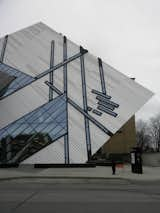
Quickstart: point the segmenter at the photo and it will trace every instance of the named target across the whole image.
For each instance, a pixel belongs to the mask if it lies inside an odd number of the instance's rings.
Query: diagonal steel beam
[[[0,97],[0,101],[1,100],[15,93],[21,89],[22,89],[28,86],[29,85],[30,85],[39,79],[42,78],[51,72],[53,72],[58,69],[71,62],[75,60],[81,56],[82,55],[86,54],[89,51],[85,49],[83,49],[83,51],[74,55],[70,57],[66,60],[56,65],[52,68],[45,71],[33,78],[35,79],[30,83],[27,83],[27,84],[15,90],[13,90],[15,91],[9,94],[4,97]]]
[[[87,97],[86,82],[85,71],[84,58],[83,54],[80,58],[81,71],[82,87],[83,103],[83,108],[85,113],[88,114],[88,110]],[[85,115],[84,118],[85,129],[86,143],[87,151],[88,161],[92,160],[91,159],[92,154],[91,151],[91,140],[90,133],[89,120]],[[82,47],[80,45],[80,52],[82,51]]]
[[[101,84],[102,92],[105,96],[106,94],[106,88],[105,83],[104,72],[103,68],[102,61],[99,57],[98,60],[99,68],[100,76]]]
[[[66,102],[66,114],[67,118],[66,121],[67,133],[64,137],[64,148],[65,160],[65,164],[69,164],[70,163],[69,154],[69,137],[68,133],[69,135],[68,128],[68,102]],[[67,71],[67,65],[66,63],[63,67],[63,78],[64,90],[64,94],[67,100],[68,96],[68,87],[67,82],[68,82],[67,78],[68,80]],[[65,62],[67,59],[67,39],[65,35],[63,38],[63,61]]]
[[[113,136],[113,133],[109,130],[103,125],[94,118],[89,114],[88,114],[78,105],[71,99],[68,96],[68,103],[69,103],[77,110],[86,117],[94,124],[104,132],[111,137]],[[63,93],[58,89],[54,86],[52,85],[47,81],[45,81],[46,86],[47,85],[55,91],[58,95],[62,95]]]
[[[84,49],[82,51],[70,57],[66,60],[54,66],[53,68],[49,69],[48,69],[35,77],[35,79],[39,79],[43,77],[51,72],[56,70],[71,62],[80,57],[88,52],[88,50]]]
[[[51,46],[50,61],[50,69],[54,67],[54,52],[55,42],[53,41],[51,42]],[[53,85],[53,80],[54,82],[53,77],[53,71],[49,73],[49,80],[52,85]],[[49,101],[53,100],[53,89],[52,91],[49,87]]]
[[[5,53],[6,48],[8,39],[8,35],[7,34],[4,38],[4,39],[1,52],[0,59],[1,64],[2,63],[4,59]]]

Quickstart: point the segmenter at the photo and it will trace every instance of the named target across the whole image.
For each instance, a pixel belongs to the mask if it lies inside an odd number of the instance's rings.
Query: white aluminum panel
[[[50,57],[51,41],[54,40],[55,42],[55,64],[56,64],[62,61],[63,51],[62,53],[63,41],[62,36],[49,28],[45,25],[41,23],[39,23],[12,34],[10,36],[9,34],[7,45],[5,57],[4,62],[9,65],[14,67],[30,75],[34,76],[40,73],[49,68],[50,62]]]
[[[67,53],[68,57],[70,57],[76,54],[80,51],[80,47],[76,44],[70,40],[68,38],[67,40],[67,49],[68,49]]]
[[[103,144],[104,144],[111,138],[107,135],[101,130],[91,122],[89,123],[90,129],[91,144],[92,154],[93,154],[97,152],[99,148],[103,146]]]
[[[76,62],[73,62],[69,63],[67,67],[68,67],[68,97],[69,97],[74,101],[80,106],[83,108],[83,104],[82,87],[82,82],[81,73],[79,69],[80,65],[80,60],[78,59],[77,58]]]
[[[61,68],[59,69],[54,71],[53,77],[54,81],[53,79],[54,85],[54,86],[58,88],[62,93],[64,89],[63,80],[63,68]],[[55,92],[54,95],[56,95]]]
[[[94,89],[98,91],[101,91],[101,83],[100,79],[99,68],[97,60],[97,58],[94,58],[92,55],[88,54],[84,56],[85,65],[86,81],[87,96],[88,106],[89,106],[93,109],[96,109],[96,104],[97,100],[95,100],[95,96],[91,93],[92,89]],[[98,116],[92,113],[90,113],[91,115],[97,119]]]
[[[68,107],[69,126],[69,149],[70,159],[70,163],[83,163],[87,161],[86,141],[85,137],[84,116],[81,114],[76,110],[69,104]]]
[[[80,66],[80,58],[77,58],[77,59],[67,65],[68,69],[68,96],[77,103],[77,104],[83,108],[83,103],[82,86],[82,80]],[[67,42],[68,53],[68,57],[70,57],[80,52],[80,46],[77,45],[73,42],[69,40]]]
[[[68,96],[83,108],[83,104],[82,87],[82,81],[80,67],[80,60],[78,57],[77,59],[67,65],[68,75]],[[67,40],[67,53],[68,57],[70,57],[80,52],[80,47],[71,41],[69,40]]]
[[[18,119],[29,112],[33,111],[35,109],[45,103],[48,102],[48,86],[44,84],[45,78],[43,78],[29,85],[7,97],[2,100],[0,100],[0,129],[6,126],[14,121]]]
[[[114,133],[126,123],[129,119],[133,115],[140,109],[140,107],[144,105],[147,101],[154,94],[137,83],[116,70],[104,63],[103,64],[104,72],[107,94],[112,97],[112,101],[119,104],[119,108],[115,109],[115,112],[119,114],[116,118],[109,115],[105,113],[101,116],[96,115],[91,112],[90,114],[94,117],[111,131]],[[93,80],[90,76],[87,80],[88,103],[90,105],[95,108],[96,108],[97,104],[96,95],[95,95],[91,93],[91,89],[97,89],[97,85],[95,83],[96,80]],[[93,61],[93,56],[89,55],[89,54],[85,56],[86,68],[87,72],[88,72],[88,68],[90,65],[89,63],[91,56]],[[97,81],[98,83],[100,78],[97,74]]]
[[[62,137],[55,142],[49,145],[43,149],[33,155],[27,159],[20,163],[23,164],[42,164],[40,163],[44,164],[46,163],[50,164],[59,163],[64,163],[64,137]]]

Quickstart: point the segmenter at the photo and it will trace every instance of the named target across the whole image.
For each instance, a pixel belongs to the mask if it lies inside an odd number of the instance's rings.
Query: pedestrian
[[[114,160],[112,160],[112,175],[115,175],[116,169],[116,164]]]

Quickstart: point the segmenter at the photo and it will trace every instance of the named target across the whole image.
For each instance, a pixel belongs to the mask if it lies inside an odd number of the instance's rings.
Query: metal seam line
[[[64,65],[69,63],[75,60],[81,56],[82,55],[86,54],[88,51],[85,49],[84,48],[82,53],[78,53],[72,56],[65,61],[64,62],[60,62],[60,63],[56,65],[52,68],[45,71],[35,77],[34,78],[32,82],[25,85],[20,88],[17,89],[13,92],[9,94],[2,98],[1,96],[0,99],[1,101],[2,99],[7,97],[15,93],[19,90],[26,87],[31,84],[38,80],[38,79],[42,78],[51,72],[53,72],[58,69],[64,66]]]
[[[101,84],[102,92],[105,96],[106,94],[106,89],[105,85],[104,72],[102,64],[102,61],[99,57],[98,60],[99,68],[100,76]]]
[[[113,133],[109,130],[103,125],[99,122],[93,117],[89,114],[88,115],[85,111],[84,113],[84,110],[71,99],[68,97],[68,103],[69,103],[77,110],[82,114],[85,116],[94,124],[109,136],[111,136],[109,137],[113,136]],[[45,84],[52,88],[58,95],[62,95],[63,93],[58,89],[54,86],[52,85],[47,81],[45,81]]]
[[[82,90],[83,100],[83,104],[84,112],[88,114],[87,103],[87,94],[86,85],[85,70],[84,60],[84,56],[82,55],[80,58],[81,73],[82,85]],[[88,157],[88,161],[90,160],[92,155],[91,150],[91,141],[90,132],[89,121],[87,117],[85,116],[84,115],[85,129],[86,141],[87,153]],[[83,48],[80,45],[80,52],[81,52]]]
[[[6,48],[8,39],[8,35],[7,34],[4,38],[3,44],[1,52],[0,61],[2,63],[4,59],[5,53]]]
[[[51,46],[50,61],[50,69],[54,67],[54,54],[55,42],[53,41],[51,41]],[[53,86],[54,81],[53,76],[53,71],[49,73],[49,81]],[[49,100],[50,102],[53,98],[53,89],[52,91],[49,87]]]
[[[69,164],[70,163],[69,154],[69,139],[68,132],[69,134],[68,129],[68,104],[67,100],[68,94],[68,89],[67,80],[68,82],[67,73],[67,65],[66,63],[63,67],[63,78],[64,90],[64,94],[66,98],[66,118],[67,116],[66,121],[67,133],[64,137],[64,152],[65,160],[65,164]],[[67,59],[67,39],[65,35],[63,38],[63,61],[66,61]]]

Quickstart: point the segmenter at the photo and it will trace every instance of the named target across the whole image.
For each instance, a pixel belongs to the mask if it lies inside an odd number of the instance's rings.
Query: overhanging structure
[[[82,47],[75,44],[62,35],[54,31],[43,23],[39,23],[0,39],[0,71],[14,78],[0,97],[0,163],[25,163],[29,164],[42,163],[84,163],[90,160],[92,155],[122,127],[146,102],[154,94],[102,61],[101,59],[93,56],[86,50]]]

